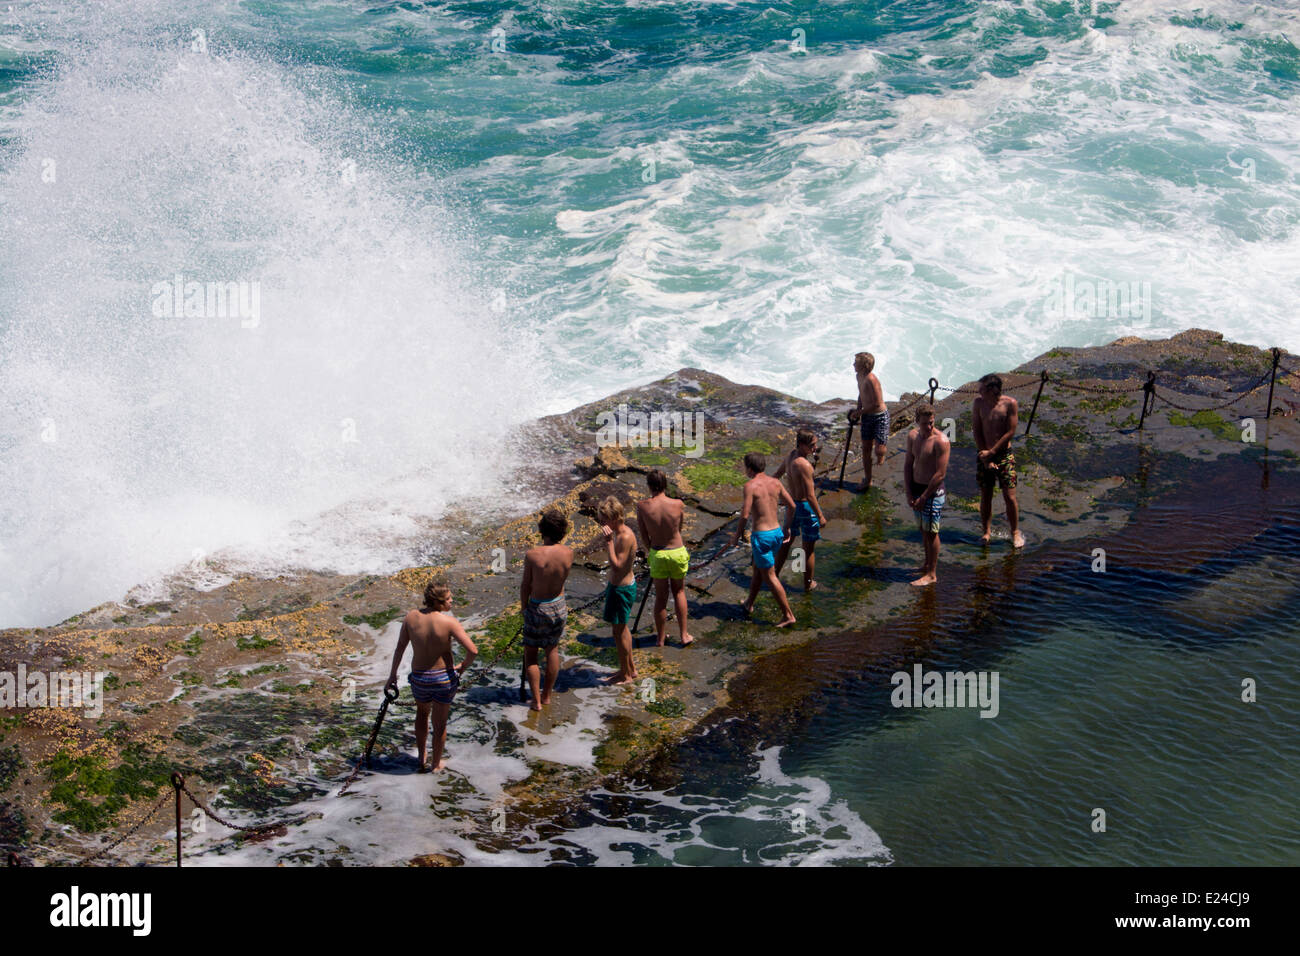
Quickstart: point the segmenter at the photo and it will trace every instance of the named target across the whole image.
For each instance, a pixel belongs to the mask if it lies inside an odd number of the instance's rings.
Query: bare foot
[[[1016,548],[1022,548],[1025,544],[1025,539],[1023,533],[1017,530],[1013,537],[1013,546]]]
[[[742,602],[741,606],[744,616],[748,617],[752,614],[753,607],[750,603]]]
[[[816,581],[812,581],[805,585],[805,591],[811,591],[816,589],[820,586]]]
[[[685,647],[689,646],[694,643],[695,639],[691,635],[687,634],[681,638],[681,646]]]
[[[421,762],[420,768],[418,772],[421,774],[431,773],[432,769],[427,762]]]
[[[540,702],[542,706],[548,706],[551,702],[551,694],[543,692]]]
[[[655,646],[660,647],[664,647],[666,642],[666,636],[658,638]]]
[[[530,704],[529,708],[531,711],[540,712],[542,708],[538,702],[534,701]]]
[[[986,545],[990,543],[991,532],[986,531],[980,538],[979,540],[981,543]]]
[[[431,772],[436,772],[444,770],[446,767],[446,760],[440,760],[436,767],[433,767]]]
[[[615,674],[608,678],[603,682],[607,685],[622,685],[628,683],[635,678],[631,676],[627,676],[620,674]]]
[[[930,574],[926,574],[919,578],[911,582],[911,586],[926,586],[931,585],[937,582],[937,575],[932,573]]]
[[[789,615],[774,626],[780,628],[786,627],[796,622],[796,619],[793,615]]]

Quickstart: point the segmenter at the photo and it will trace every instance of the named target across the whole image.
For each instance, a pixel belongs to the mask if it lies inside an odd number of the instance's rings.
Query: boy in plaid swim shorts
[[[924,561],[918,578],[911,583],[915,586],[933,585],[937,580],[937,564],[939,552],[939,534],[942,511],[945,500],[944,481],[950,453],[950,444],[943,433],[934,428],[934,408],[924,403],[916,411],[916,427],[909,432],[904,467],[904,483],[909,505],[916,513],[924,544]]]

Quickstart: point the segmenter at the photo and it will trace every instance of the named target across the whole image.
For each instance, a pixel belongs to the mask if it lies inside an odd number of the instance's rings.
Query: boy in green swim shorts
[[[681,646],[688,646],[695,640],[688,632],[688,608],[684,585],[685,576],[689,568],[689,554],[684,546],[681,531],[684,518],[684,507],[681,501],[667,496],[667,476],[661,469],[654,469],[647,476],[647,484],[652,497],[637,502],[637,516],[641,535],[647,544],[647,558],[655,591],[654,616],[658,646],[666,645],[667,601],[671,590],[679,627]]]
[[[619,685],[628,683],[638,678],[633,655],[633,644],[628,622],[631,611],[638,595],[633,568],[637,546],[636,534],[624,523],[624,507],[617,498],[608,495],[598,507],[597,513],[606,541],[610,565],[609,577],[606,589],[603,618],[612,625],[612,634],[619,657],[619,668],[617,673],[606,680],[606,684]]]

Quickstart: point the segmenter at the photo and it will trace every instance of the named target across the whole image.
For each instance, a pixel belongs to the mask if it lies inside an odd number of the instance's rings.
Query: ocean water
[[[198,580],[295,567],[382,572],[437,551],[430,524],[452,501],[510,499],[523,453],[500,450],[511,426],[690,364],[819,400],[852,392],[851,353],[873,350],[888,395],[1011,367],[1049,348],[1210,326],[1249,343],[1300,348],[1290,310],[1299,292],[1300,12],[1285,3],[1026,0],[829,3],[632,2],[411,3],[119,0],[77,5],[16,0],[0,12],[0,625],[46,624],[187,566]],[[158,315],[158,285],[176,277],[206,283],[256,283],[257,315]],[[1071,312],[1051,304],[1064,281],[1138,284],[1131,308]]]

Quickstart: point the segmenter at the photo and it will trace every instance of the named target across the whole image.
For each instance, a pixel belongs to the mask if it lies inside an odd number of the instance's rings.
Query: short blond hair
[[[874,368],[875,360],[874,356],[870,352],[860,352],[855,355],[854,364],[855,370],[860,372],[871,373]]]
[[[597,518],[604,524],[623,521],[625,514],[624,507],[617,497],[610,495],[601,501],[597,509]]]

